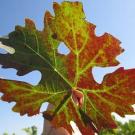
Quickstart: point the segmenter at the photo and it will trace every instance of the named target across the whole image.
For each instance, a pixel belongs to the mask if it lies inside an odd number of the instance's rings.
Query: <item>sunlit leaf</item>
[[[32,115],[38,114],[42,103],[48,102],[54,106],[51,110],[44,112],[44,117],[49,120],[50,120],[54,127],[64,127],[72,134],[72,129],[70,125],[70,121],[74,121],[83,135],[88,135],[86,134],[94,135],[94,132],[97,132],[103,128],[115,128],[116,125],[111,116],[111,112],[115,112],[123,116],[126,114],[133,114],[134,112],[130,105],[135,104],[135,69],[124,70],[124,68],[119,68],[114,72],[106,75],[101,84],[97,83],[94,79],[92,72],[92,67],[103,67],[116,66],[120,63],[115,58],[124,51],[120,46],[120,41],[113,36],[107,33],[99,37],[95,36],[95,25],[86,21],[82,3],[78,2],[62,2],[61,4],[55,3],[53,5],[55,16],[51,15],[48,11],[45,14],[44,23],[44,27],[42,31],[38,31],[34,23],[30,19],[26,19],[24,27],[16,26],[16,30],[9,34],[9,39],[0,38],[0,40],[3,44],[15,49],[15,54],[0,54],[0,64],[2,64],[4,68],[13,68],[17,69],[17,75],[24,75],[34,70],[39,70],[42,74],[42,78],[40,82],[37,86],[32,86],[23,82],[4,80],[0,79],[0,91],[4,94],[2,99],[9,102],[13,101],[17,102],[13,110],[20,113],[21,115],[25,114]],[[70,51],[67,55],[57,53],[60,43],[64,43]]]

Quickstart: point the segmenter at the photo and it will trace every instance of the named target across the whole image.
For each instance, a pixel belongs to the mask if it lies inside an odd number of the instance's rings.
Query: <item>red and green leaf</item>
[[[92,67],[103,67],[116,66],[120,63],[115,58],[124,51],[120,46],[120,41],[113,36],[107,33],[99,37],[95,36],[95,25],[92,24],[86,21],[82,3],[78,2],[62,2],[61,4],[55,3],[53,5],[55,16],[51,15],[48,11],[45,13],[44,24],[44,28],[41,32],[37,30],[33,21],[26,19],[25,27],[17,26],[14,32],[9,34],[9,39],[0,38],[2,43],[15,49],[15,54],[0,54],[0,64],[2,64],[4,68],[14,68],[18,70],[18,75],[23,75],[34,70],[39,70],[42,74],[42,78],[40,82],[37,86],[32,86],[23,82],[4,80],[0,80],[0,92],[4,93],[2,99],[9,102],[13,101],[17,102],[13,110],[22,114],[34,115],[38,113],[43,102],[48,102],[54,105],[54,108],[44,113],[44,117],[50,120],[55,127],[64,127],[71,133],[70,121],[73,120],[78,126],[83,135],[89,134],[94,135],[94,131],[97,131],[103,128],[114,128],[116,125],[111,116],[111,112],[115,112],[123,116],[126,114],[133,114],[134,112],[131,105],[135,103],[135,69],[124,70],[124,68],[118,68],[115,72],[108,74],[104,77],[103,82],[99,85],[94,79],[92,73]],[[58,47],[60,42],[64,42],[71,52],[67,55],[58,54]]]
[[[46,102],[50,102],[51,101],[54,105],[59,104],[59,99],[63,94],[63,97],[66,93],[65,90],[61,91],[52,92],[52,90],[48,87],[44,88],[46,87],[41,85],[35,86],[33,86],[24,82],[20,82],[16,81],[6,80],[0,79],[0,87],[1,85],[0,91],[4,94],[1,99],[4,101],[12,102],[12,101],[16,102],[16,104],[13,108],[13,111],[18,112],[20,112],[21,115],[28,114],[30,116],[40,113],[40,108],[42,104],[42,103]]]

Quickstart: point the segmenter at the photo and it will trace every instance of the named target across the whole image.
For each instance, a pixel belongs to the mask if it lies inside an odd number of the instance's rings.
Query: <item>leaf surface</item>
[[[3,65],[2,68],[13,68],[17,69],[17,75],[24,75],[34,70],[39,70],[42,74],[42,78],[38,86],[42,86],[41,87],[45,92],[48,91],[52,93],[64,91],[68,92],[68,88],[69,90],[70,88],[64,77],[65,76],[61,77],[61,74],[56,70],[55,66],[54,59],[57,60],[57,66],[59,66],[60,67],[63,62],[63,58],[60,59],[61,55],[57,54],[56,49],[59,43],[59,41],[57,41],[50,37],[50,32],[46,27],[46,31],[42,31],[42,32],[37,30],[33,21],[29,19],[25,19],[25,27],[17,26],[16,25],[15,31],[11,32],[8,39],[2,38],[0,39],[2,43],[6,45],[15,49],[15,53],[13,54],[8,54],[10,53],[4,54],[0,54],[0,63]],[[63,68],[58,68],[62,71],[63,75],[67,72],[62,69]],[[5,86],[4,85],[0,84],[1,88]],[[26,108],[26,112],[24,112],[24,114],[28,112]],[[55,59],[56,56],[55,55],[59,55]],[[60,60],[58,62],[57,58],[58,59]],[[56,46],[55,48],[53,47]],[[30,86],[33,87],[35,86]],[[19,108],[18,111],[19,113]]]
[[[89,116],[91,116],[92,121],[94,121],[94,122],[98,128],[98,129],[105,128],[114,128],[117,126],[116,125],[112,117],[111,116],[111,112],[115,112],[124,117],[126,113],[127,114],[134,114],[134,111],[132,107],[130,106],[133,105],[135,102],[135,69],[132,69],[124,70],[124,68],[120,68],[115,71],[115,72],[105,75],[102,84],[100,84],[99,88],[94,90],[88,89],[82,89],[86,96],[86,100],[85,104],[86,108],[84,108]]]
[[[30,116],[37,114],[40,112],[40,108],[43,102],[49,102],[50,100],[54,103],[55,103],[54,98],[55,96],[55,99],[59,98],[59,94],[61,97],[61,94],[65,94],[65,91],[58,92],[52,93],[48,90],[44,91],[45,87],[41,86],[43,85],[33,86],[24,82],[13,81],[9,80],[4,80],[0,79],[0,84],[1,88],[0,89],[2,93],[4,93],[3,97],[2,95],[2,100],[10,102],[14,101],[17,104],[13,107],[13,111],[18,112],[20,112],[21,115],[23,115],[27,113]]]
[[[42,78],[40,82],[37,86],[32,86],[23,82],[0,80],[0,91],[4,93],[2,99],[6,101],[14,101],[17,103],[13,110],[24,114],[33,115],[39,112],[40,107],[43,102],[48,102],[54,105],[53,109],[44,112],[44,117],[50,120],[54,127],[65,127],[71,134],[70,120],[74,121],[78,126],[83,135],[88,135],[86,134],[94,135],[94,133],[103,128],[114,128],[116,125],[111,116],[111,112],[116,112],[122,116],[126,114],[133,114],[134,112],[130,105],[135,104],[135,69],[124,70],[124,68],[118,68],[115,72],[108,74],[104,77],[103,82],[99,85],[94,79],[92,73],[92,67],[103,67],[116,66],[120,63],[115,58],[124,51],[120,46],[120,41],[113,36],[107,33],[99,37],[95,36],[95,25],[86,21],[82,3],[78,2],[62,2],[61,4],[55,3],[53,5],[55,16],[51,15],[48,11],[45,13],[44,24],[44,28],[41,32],[37,30],[33,21],[26,19],[25,27],[17,26],[14,32],[9,34],[9,39],[0,38],[2,43],[15,49],[15,54],[0,54],[0,62],[3,66],[3,68],[14,68],[18,70],[18,75],[23,75],[34,70],[39,70],[42,74]],[[57,50],[60,42],[64,42],[71,52],[67,55],[59,54]]]

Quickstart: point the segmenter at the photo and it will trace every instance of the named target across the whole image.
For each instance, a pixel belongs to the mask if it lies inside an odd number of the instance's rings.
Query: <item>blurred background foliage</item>
[[[130,121],[125,123],[126,124],[122,124],[121,122],[116,121],[118,125],[119,126],[115,129],[112,129],[108,130],[110,129],[105,129],[100,132],[99,135],[135,135],[135,121],[131,120]]]
[[[99,135],[135,135],[135,121],[131,120],[130,121],[125,123],[125,124],[120,123],[122,122],[116,121],[116,122],[118,126],[116,129],[105,129],[100,132]],[[37,135],[37,132],[38,130],[36,126],[31,126],[33,127],[24,128],[23,130],[25,134],[26,135]],[[9,134],[5,132],[3,135],[18,135],[14,133],[13,134]]]

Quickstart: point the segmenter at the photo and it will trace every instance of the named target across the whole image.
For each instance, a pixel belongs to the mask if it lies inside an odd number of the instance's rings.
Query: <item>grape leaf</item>
[[[15,100],[16,104],[13,108],[13,111],[18,112],[20,112],[21,115],[23,115],[27,113],[30,116],[34,115],[39,113],[40,108],[42,104],[42,103],[46,102],[50,102],[51,99],[51,101],[54,105],[56,101],[54,101],[62,95],[60,94],[65,94],[65,92],[64,90],[59,92],[60,91],[52,92],[50,91],[49,87],[45,88],[47,89],[45,90],[44,91],[45,87],[41,85],[35,86],[33,86],[24,82],[20,82],[16,81],[6,80],[0,79],[0,86],[2,86],[1,88],[1,92],[2,92],[5,94],[2,96],[2,100],[10,102]],[[55,100],[54,98],[55,96]]]
[[[115,112],[123,116],[126,114],[133,114],[134,112],[131,105],[135,103],[135,69],[130,69],[118,68],[115,72],[105,75],[102,83],[100,84],[95,81],[92,74],[92,67],[102,67],[117,66],[119,63],[116,58],[120,54],[124,51],[120,46],[120,41],[113,36],[107,33],[99,37],[96,36],[94,32],[96,27],[85,19],[82,3],[78,2],[63,2],[60,4],[54,2],[53,7],[55,15],[53,16],[48,10],[45,14],[44,23],[45,25],[42,31],[37,30],[32,20],[26,19],[25,27],[17,26],[16,27],[15,31],[9,34],[9,39],[0,38],[2,43],[15,49],[15,54],[0,54],[0,64],[2,64],[4,68],[13,68],[17,69],[17,75],[23,75],[34,70],[39,70],[42,74],[42,78],[39,84],[35,86],[22,82],[5,80],[0,79],[0,92],[5,93],[2,97],[3,100],[8,102],[15,101],[16,104],[13,110],[23,115],[24,114],[33,115],[38,113],[43,102],[49,102],[54,106],[53,109],[44,112],[44,117],[49,120],[56,127],[64,127],[71,133],[70,121],[72,120],[77,123],[80,130],[84,135],[88,134],[92,135],[99,130],[103,128],[114,128],[116,125],[111,116],[111,112]],[[60,42],[64,42],[71,52],[67,55],[59,54],[57,50]]]

